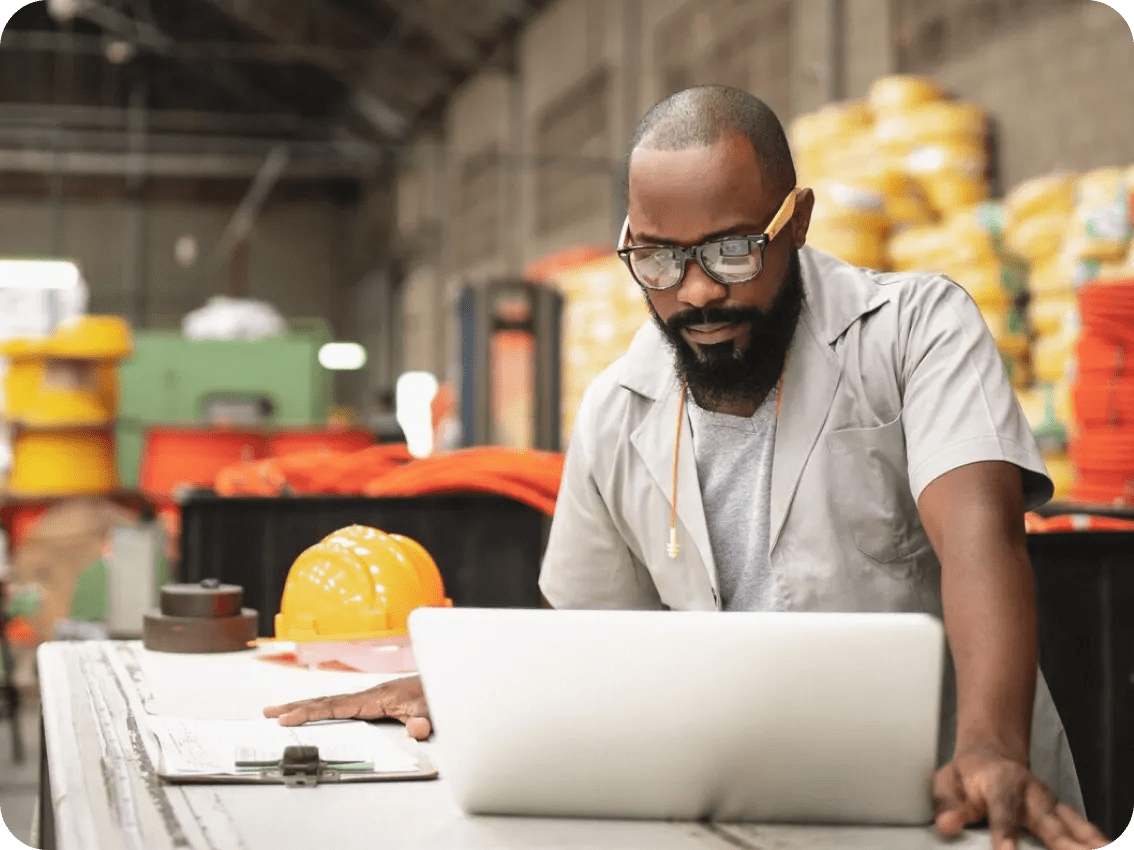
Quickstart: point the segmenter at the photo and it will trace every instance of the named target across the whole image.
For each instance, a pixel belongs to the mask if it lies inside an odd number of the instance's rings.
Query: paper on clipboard
[[[146,715],[146,721],[160,748],[159,775],[172,778],[203,776],[242,776],[251,773],[248,769],[239,767],[238,763],[275,763],[288,746],[317,746],[322,761],[379,774],[410,774],[422,770],[418,759],[401,749],[373,726],[361,721],[341,721],[297,727],[282,727],[274,720],[207,720],[151,715]]]

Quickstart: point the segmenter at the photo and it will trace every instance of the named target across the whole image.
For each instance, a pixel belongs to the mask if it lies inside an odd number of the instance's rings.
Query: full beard
[[[756,308],[713,308],[688,310],[663,321],[646,299],[651,313],[673,351],[678,377],[685,381],[699,406],[712,410],[729,404],[751,402],[758,407],[778,384],[804,301],[804,293],[798,250],[793,250],[785,280],[767,312]],[[693,325],[722,323],[748,325],[747,339],[739,342],[732,340],[693,348],[680,333],[682,329]]]

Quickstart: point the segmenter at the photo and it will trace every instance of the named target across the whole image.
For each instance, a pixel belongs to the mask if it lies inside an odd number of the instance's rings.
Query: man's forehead
[[[649,193],[657,190],[712,189],[715,183],[722,187],[731,186],[746,193],[762,193],[766,182],[751,145],[744,136],[737,134],[724,134],[715,143],[676,149],[660,149],[642,145],[632,152],[629,163],[628,184],[632,196],[637,189]]]

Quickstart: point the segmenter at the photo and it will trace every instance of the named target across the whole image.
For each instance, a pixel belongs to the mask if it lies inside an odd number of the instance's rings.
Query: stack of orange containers
[[[1119,506],[1134,506],[1134,278],[1121,280],[1101,280],[1090,283],[1080,290],[1079,299],[1083,329],[1076,347],[1077,377],[1072,393],[1075,429],[1071,445],[1071,457],[1076,469],[1076,480],[1071,496],[1078,501]]]

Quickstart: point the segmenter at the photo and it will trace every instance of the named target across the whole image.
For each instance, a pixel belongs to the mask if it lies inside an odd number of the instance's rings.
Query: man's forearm
[[[955,661],[958,693],[957,752],[976,746],[1003,746],[1013,756],[1026,761],[1036,683],[1037,643],[1034,584],[1026,553],[1005,552],[997,554],[992,564],[974,555],[941,567],[946,632]]]
[[[926,488],[918,505],[941,564],[945,629],[956,667],[958,705],[957,752],[979,746],[999,748],[1022,760],[1027,758],[1036,681],[1038,643],[1033,572],[1028,558],[1023,523],[1023,500],[1019,469],[1005,463],[978,463],[952,471]]]

